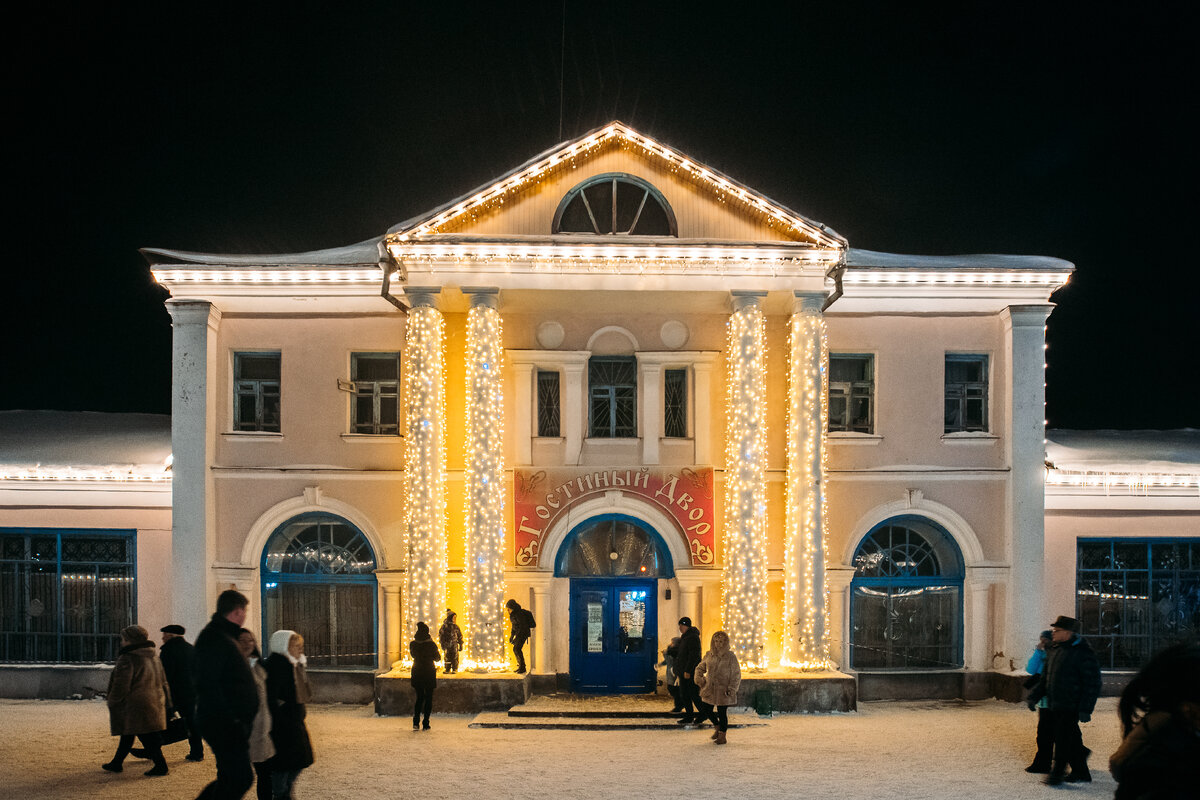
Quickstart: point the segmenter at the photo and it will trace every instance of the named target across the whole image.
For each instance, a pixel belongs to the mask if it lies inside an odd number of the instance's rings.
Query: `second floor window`
[[[354,394],[352,416],[352,432],[362,434],[399,434],[399,353],[352,353],[352,381],[354,385]]]
[[[538,370],[537,375],[537,437],[560,437],[560,373],[556,371],[548,371]]]
[[[944,433],[988,431],[988,356],[972,354],[945,354],[945,396]]]
[[[636,393],[636,361],[634,357],[597,357],[589,359],[589,436],[600,438],[631,438],[637,436],[636,423],[637,398]]]
[[[667,369],[664,373],[664,436],[668,438],[687,438],[687,369]]]
[[[829,368],[829,404],[828,431],[873,433],[873,409],[874,403],[873,356],[858,354],[831,354]]]
[[[235,353],[234,364],[235,393],[234,398],[234,431],[246,431],[280,432],[280,391],[281,353]]]

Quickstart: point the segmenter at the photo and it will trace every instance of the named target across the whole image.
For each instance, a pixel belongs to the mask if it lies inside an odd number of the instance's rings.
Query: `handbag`
[[[186,720],[179,715],[178,711],[172,710],[167,723],[167,727],[162,734],[162,744],[170,744],[185,740],[189,738],[189,729]]]

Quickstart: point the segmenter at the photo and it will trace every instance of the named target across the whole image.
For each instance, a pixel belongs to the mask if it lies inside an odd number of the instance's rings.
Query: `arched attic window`
[[[675,215],[662,194],[648,182],[627,173],[605,173],[588,179],[571,189],[559,205],[553,221],[552,232],[610,235],[678,236]]]

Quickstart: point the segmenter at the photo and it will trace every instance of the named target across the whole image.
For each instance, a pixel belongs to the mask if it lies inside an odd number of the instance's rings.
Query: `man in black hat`
[[[162,640],[159,656],[162,663],[175,709],[186,722],[189,734],[188,739],[190,750],[186,757],[190,761],[201,761],[203,757],[202,738],[194,721],[196,697],[193,674],[194,662],[194,647],[184,639],[185,629],[182,625],[172,624],[161,628]]]
[[[1101,678],[1098,660],[1089,645],[1079,635],[1079,621],[1071,617],[1059,616],[1050,626],[1052,641],[1040,681],[1031,692],[1028,703],[1034,709],[1038,700],[1045,696],[1053,727],[1054,743],[1053,765],[1045,783],[1054,787],[1063,783],[1090,782],[1091,776],[1086,762],[1091,751],[1083,746],[1079,723],[1089,721],[1101,688]]]
[[[677,652],[675,670],[679,677],[679,704],[683,710],[683,716],[675,722],[682,725],[698,722],[694,705],[699,697],[695,682],[695,670],[702,659],[702,651],[699,629],[693,626],[690,618],[685,616],[679,619],[680,638]]]

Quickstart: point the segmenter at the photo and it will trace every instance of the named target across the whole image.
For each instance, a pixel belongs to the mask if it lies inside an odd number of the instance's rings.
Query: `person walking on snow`
[[[531,612],[522,608],[515,599],[509,599],[506,603],[509,613],[511,627],[510,638],[518,665],[516,672],[520,674],[526,673],[526,664],[523,652],[523,648],[531,633],[531,629],[537,625]]]
[[[291,800],[292,787],[301,771],[315,762],[310,739],[305,723],[307,703],[311,702],[312,694],[307,675],[303,636],[291,630],[280,630],[272,634],[269,644],[271,653],[266,662],[268,704],[271,712],[271,736],[275,754],[267,763],[270,770],[273,796],[274,800]]]
[[[120,737],[116,753],[110,761],[102,765],[103,770],[116,773],[122,772],[124,759],[131,751],[135,736],[141,740],[146,758],[153,760],[153,767],[143,774],[147,776],[159,776],[168,774],[168,768],[161,750],[161,732],[167,728],[166,710],[170,703],[166,678],[161,664],[155,656],[155,644],[149,640],[147,631],[140,626],[131,625],[121,631],[122,646],[110,677],[107,696],[111,734]]]
[[[436,664],[441,658],[437,645],[433,642],[427,625],[422,621],[417,623],[414,640],[410,644],[410,654],[413,660],[410,679],[410,683],[414,690],[413,730],[423,729],[429,730],[433,695],[437,681],[437,671]]]
[[[725,744],[728,725],[727,708],[736,702],[741,679],[739,661],[730,648],[730,638],[723,630],[713,633],[710,643],[710,649],[695,669],[695,682],[700,691],[700,720],[710,719],[716,729],[711,738],[718,745]]]
[[[255,771],[256,779],[256,800],[272,800],[273,794],[270,771],[268,761],[276,753],[270,736],[271,720],[266,684],[267,674],[261,662],[261,657],[253,632],[243,628],[239,633],[238,644],[242,653],[246,657],[256,684],[259,700],[259,708],[255,716],[249,740],[249,755]]]
[[[691,618],[684,616],[679,621],[680,635],[675,670],[679,677],[679,704],[682,708],[684,716],[675,722],[682,725],[690,724],[696,721],[695,703],[698,699],[694,673],[702,658],[699,629],[692,626]]]
[[[1045,696],[1051,714],[1054,736],[1054,751],[1051,771],[1044,781],[1047,785],[1056,786],[1063,783],[1092,782],[1087,762],[1090,751],[1083,745],[1079,723],[1089,721],[1101,688],[1101,677],[1097,658],[1088,643],[1079,636],[1079,621],[1073,618],[1060,615],[1051,625],[1053,645],[1047,655],[1047,661],[1040,680],[1031,693],[1028,702],[1030,709],[1036,710],[1036,702]]]
[[[1042,697],[1037,703],[1038,722],[1036,732],[1036,752],[1032,763],[1024,769],[1027,773],[1048,774],[1051,770],[1054,739],[1052,716],[1049,711],[1046,697]],[[1030,676],[1026,682],[1026,688],[1032,688],[1038,684],[1046,662],[1048,649],[1052,646],[1052,635],[1049,629],[1040,634],[1039,641],[1027,662],[1026,669]]]
[[[193,675],[194,661],[194,647],[184,639],[185,628],[175,623],[161,628],[162,643],[159,649],[159,657],[164,670],[175,710],[185,721],[188,731],[189,753],[185,756],[188,761],[203,761],[202,739],[195,720],[196,693]],[[133,755],[140,755],[135,748]]]
[[[447,608],[447,615],[439,630],[439,641],[444,659],[444,672],[448,674],[457,672],[459,664],[459,653],[463,645],[463,637],[461,629],[456,623],[456,613]]]

